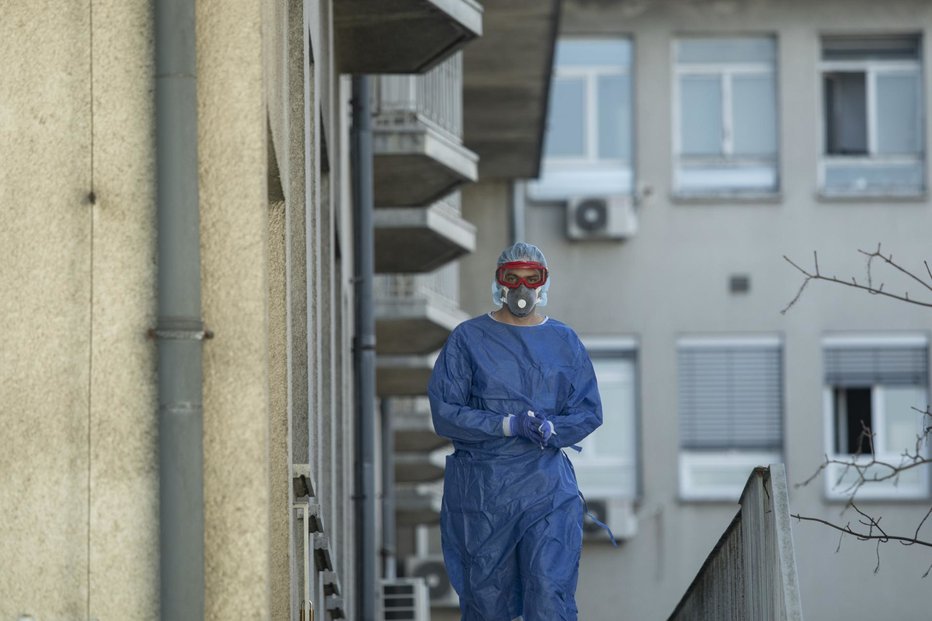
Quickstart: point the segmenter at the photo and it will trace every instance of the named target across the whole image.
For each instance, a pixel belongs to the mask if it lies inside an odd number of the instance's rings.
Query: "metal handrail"
[[[375,78],[372,98],[373,122],[375,128],[396,128],[423,122],[445,132],[458,141],[463,137],[463,82],[462,53],[456,53],[425,74],[401,75],[380,75]]]

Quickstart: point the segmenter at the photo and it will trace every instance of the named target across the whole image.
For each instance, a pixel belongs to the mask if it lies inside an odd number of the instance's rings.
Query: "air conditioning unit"
[[[581,197],[570,199],[567,204],[566,217],[566,232],[569,239],[582,240],[598,240],[625,239],[637,233],[638,223],[633,197],[626,195],[615,195],[604,197]]]
[[[430,606],[435,607],[459,607],[458,597],[450,582],[442,556],[436,555],[420,556],[406,558],[405,571],[406,577],[413,578],[423,578],[429,590]]]
[[[428,587],[424,579],[418,578],[400,578],[391,580],[382,581],[384,621],[430,621],[430,609]]]
[[[631,500],[620,498],[587,498],[586,506],[589,513],[609,527],[616,541],[633,538],[637,532],[637,520]],[[584,538],[588,540],[609,540],[608,533],[588,516],[584,516],[583,526]]]

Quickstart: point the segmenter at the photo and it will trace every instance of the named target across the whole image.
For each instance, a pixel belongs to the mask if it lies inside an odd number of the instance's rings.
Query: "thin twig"
[[[917,538],[885,534],[878,535],[866,533],[861,533],[854,530],[849,525],[841,526],[820,518],[804,516],[797,514],[790,515],[800,521],[810,521],[819,523],[830,527],[843,533],[848,534],[864,541],[871,540],[896,541],[907,542],[911,545],[916,544],[932,548],[932,541],[921,540]]]
[[[902,295],[895,294],[884,290],[884,283],[877,287],[873,286],[873,277],[871,269],[873,259],[879,258],[887,264],[922,285],[926,289],[932,292],[932,286],[908,270],[896,263],[893,259],[893,255],[886,256],[882,254],[880,244],[875,252],[857,251],[868,257],[867,273],[869,281],[867,285],[860,283],[853,276],[850,282],[833,276],[823,276],[820,270],[817,252],[813,253],[814,272],[811,272],[803,268],[784,255],[784,259],[805,276],[802,284],[794,297],[780,313],[784,314],[797,303],[810,280],[819,280],[841,285],[865,291],[873,295],[877,295],[928,308],[932,308],[932,302],[927,302],[910,297],[908,290]],[[932,279],[932,271],[927,262],[924,263]]]

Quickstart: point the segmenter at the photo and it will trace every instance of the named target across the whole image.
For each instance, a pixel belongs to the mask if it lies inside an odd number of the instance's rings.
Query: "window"
[[[917,450],[917,438],[923,431],[923,415],[914,409],[925,410],[928,404],[928,344],[924,335],[892,337],[832,337],[824,340],[825,382],[826,453],[834,459],[843,461],[870,462],[872,446],[878,460],[897,465],[902,463],[904,451],[915,454]],[[926,498],[928,491],[928,468],[915,468],[903,472],[897,481],[872,482],[858,491],[858,498]],[[856,481],[856,472],[839,464],[831,464],[826,473],[826,490],[829,497],[846,499]],[[884,468],[870,468],[866,474],[868,478],[884,474]],[[865,429],[873,434],[872,441],[866,436]]]
[[[684,38],[675,43],[674,121],[674,190],[681,195],[730,195],[775,193],[778,189],[778,156],[776,88],[776,42],[770,37],[742,38]]]
[[[631,195],[633,185],[632,158],[632,86],[631,73],[632,47],[629,40],[617,38],[586,38],[582,39],[562,39],[557,42],[549,105],[548,120],[544,143],[544,155],[540,180],[528,185],[529,197],[539,200],[563,200],[576,196]]]
[[[636,450],[637,444],[636,351],[634,342],[603,342],[588,340],[587,345],[596,375],[603,407],[603,425],[594,433],[580,442],[581,452],[567,451],[574,465],[580,487],[587,498],[621,498],[635,500],[638,487]]]
[[[781,461],[783,436],[782,350],[779,339],[772,337],[748,337],[729,339],[695,337],[681,339],[677,344],[680,451],[680,494],[683,499],[738,500],[753,467]]]
[[[924,189],[924,170],[923,103],[919,36],[862,38],[827,37],[822,40],[823,152],[820,174],[822,191],[827,195],[844,196],[877,195],[888,196],[921,194]]]

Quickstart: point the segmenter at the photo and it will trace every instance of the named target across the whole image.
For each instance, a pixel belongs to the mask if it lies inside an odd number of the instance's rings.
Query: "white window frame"
[[[572,450],[566,451],[574,467],[580,487],[587,498],[615,498],[635,501],[639,494],[639,419],[639,407],[638,388],[639,380],[638,341],[632,338],[604,338],[595,337],[582,339],[592,359],[616,357],[620,359],[631,360],[632,364],[632,436],[632,453],[629,458],[612,455],[599,455],[594,449],[594,443],[591,435],[577,443],[583,450],[579,452]],[[620,481],[619,485],[604,486],[590,481],[604,479],[607,474],[617,476]],[[600,428],[593,433],[600,434]]]
[[[785,427],[780,451],[726,449],[717,451],[682,449],[677,438],[678,464],[678,497],[685,501],[722,501],[737,502],[753,469],[758,466],[783,462],[783,452],[786,440]],[[682,348],[746,347],[779,347],[782,353],[784,346],[782,337],[778,335],[723,336],[692,336],[678,338],[676,342],[676,356]],[[733,480],[727,483],[713,484],[699,484],[696,480],[704,469],[715,469],[728,471]],[[780,411],[785,421],[785,411]]]
[[[734,63],[677,63],[678,43],[692,39],[733,38],[724,37],[685,37],[674,40],[672,54],[674,65],[672,89],[673,143],[673,182],[674,194],[681,197],[737,196],[773,196],[779,193],[780,183],[779,167],[780,161],[780,110],[779,106],[776,59],[774,63],[758,62]],[[772,78],[776,100],[774,100],[776,153],[771,157],[734,156],[734,139],[732,89],[733,78],[738,75],[751,76],[768,76]],[[720,76],[722,92],[722,157],[684,155],[682,151],[681,78],[688,76],[716,76]],[[683,163],[699,163],[703,161],[739,169],[743,165],[773,166],[774,184],[773,188],[749,189],[729,187],[723,183],[715,189],[703,190],[682,187],[681,182]],[[754,36],[748,38],[772,38],[776,47],[776,37]]]
[[[612,190],[613,194],[634,195],[635,121],[635,86],[633,77],[634,57],[634,43],[632,37],[623,35],[599,37],[560,37],[559,42],[599,40],[626,41],[631,48],[631,62],[626,66],[621,64],[554,66],[553,79],[567,78],[584,79],[585,109],[584,153],[581,157],[549,156],[543,151],[540,176],[538,180],[529,182],[527,186],[528,196],[534,200],[563,200],[579,196],[581,191],[571,188],[564,177],[584,175],[597,181],[613,176],[622,179],[621,188]],[[629,76],[631,117],[629,158],[599,158],[598,97],[598,83],[599,77],[618,77]]]
[[[913,486],[892,480],[885,482],[871,482],[861,487],[857,492],[857,498],[864,500],[916,500],[930,498],[930,466],[916,468],[920,478]],[[928,346],[928,336],[920,334],[907,335],[839,335],[822,338],[822,352],[831,347],[891,347]],[[876,455],[879,460],[895,463],[901,458],[900,449],[888,451],[886,445],[886,411],[883,384],[871,385],[872,432],[875,436],[874,443]],[[823,428],[825,453],[830,459],[850,460],[855,456],[847,453],[837,453],[835,446],[838,432],[833,391],[836,386],[824,385],[823,390]],[[823,479],[825,497],[830,500],[848,501],[851,496],[848,483],[836,484],[845,467],[839,464],[828,464]],[[871,461],[871,454],[858,456],[854,463],[865,464]],[[929,397],[929,385],[925,386],[927,401]],[[926,455],[929,450],[927,444]]]
[[[820,60],[818,67],[819,86],[821,113],[819,117],[820,152],[818,167],[819,192],[826,197],[920,196],[924,194],[927,181],[924,163],[926,158],[925,115],[925,92],[922,60],[886,60],[868,59],[863,61],[851,60],[838,61]],[[882,155],[878,153],[877,79],[881,74],[914,72],[920,83],[920,101],[918,106],[917,133],[921,138],[922,149],[918,156]],[[867,128],[867,155],[861,156],[830,155],[827,151],[827,111],[825,107],[825,74],[830,73],[846,73],[865,73]],[[855,191],[827,188],[826,183],[827,168],[834,164],[843,164],[851,167],[905,164],[919,164],[923,173],[921,186],[918,190],[910,189],[899,192],[887,190],[873,190]]]

